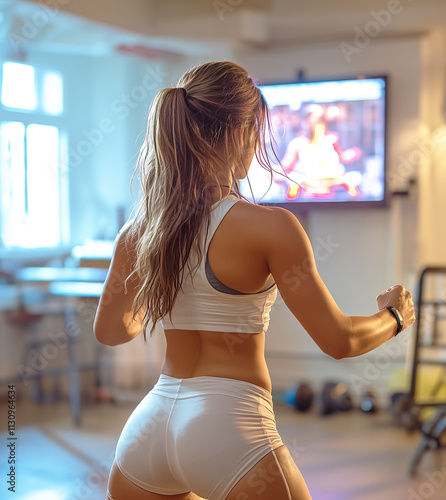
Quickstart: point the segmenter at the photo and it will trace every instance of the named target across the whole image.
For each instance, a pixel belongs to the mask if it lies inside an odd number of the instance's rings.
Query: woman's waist
[[[264,387],[250,381],[236,378],[211,375],[199,375],[188,377],[176,377],[162,372],[158,381],[151,392],[166,397],[176,399],[198,398],[200,399],[215,396],[237,398],[246,401],[251,401],[257,404],[261,399],[267,404],[272,406],[272,400],[271,391]]]
[[[248,383],[258,387],[271,394],[271,380],[266,365],[261,367],[256,367],[251,365],[247,366],[239,366],[237,365],[227,366],[220,363],[216,364],[201,364],[191,369],[187,369],[169,364],[165,362],[161,369],[161,374],[179,380],[189,380],[206,378],[217,379],[223,379],[239,381]]]
[[[254,333],[224,332],[197,330],[169,329],[164,331],[167,345],[166,346],[166,353],[173,359],[179,354],[182,359],[186,356],[194,359],[198,356],[221,360],[226,359],[231,363],[240,358],[257,358],[263,355],[265,344],[265,334],[260,332]]]
[[[165,375],[180,379],[193,378],[205,376],[241,380],[257,385],[268,391],[271,391],[271,383],[268,370],[264,356],[264,334],[252,334],[246,335],[234,333],[202,332],[180,331],[166,331],[166,338],[167,342],[165,358],[161,371]]]

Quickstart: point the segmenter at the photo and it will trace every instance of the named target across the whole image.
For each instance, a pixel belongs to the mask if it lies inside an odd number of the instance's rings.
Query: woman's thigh
[[[253,467],[235,486],[225,500],[311,500],[311,496],[305,482],[288,449],[283,445],[270,452]]]
[[[192,492],[179,495],[163,495],[150,492],[141,488],[125,477],[114,462],[110,474],[108,484],[107,500],[167,500],[203,500]]]

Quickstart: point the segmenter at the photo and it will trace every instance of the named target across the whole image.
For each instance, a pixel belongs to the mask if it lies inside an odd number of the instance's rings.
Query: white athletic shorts
[[[181,494],[191,491],[204,498],[211,500],[223,500],[237,483],[254,465],[271,451],[283,444],[276,427],[271,394],[263,388],[248,382],[233,379],[205,376],[180,379],[161,374],[158,382],[136,408],[125,425],[117,444],[115,460],[122,473],[131,481],[140,487],[151,492],[167,495]]]

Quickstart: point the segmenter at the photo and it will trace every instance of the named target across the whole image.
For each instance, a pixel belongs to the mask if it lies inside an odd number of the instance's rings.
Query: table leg
[[[67,335],[67,349],[69,360],[69,372],[70,394],[70,399],[71,409],[74,420],[76,426],[80,426],[80,398],[79,370],[76,353],[76,342],[77,328],[74,307],[70,305],[66,305],[64,311],[65,323]]]

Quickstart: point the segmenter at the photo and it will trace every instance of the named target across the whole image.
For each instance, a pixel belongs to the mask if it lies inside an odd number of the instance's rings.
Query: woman
[[[271,399],[271,383],[264,357],[264,345],[270,310],[278,290],[293,314],[323,351],[336,359],[360,355],[377,347],[414,322],[414,310],[411,294],[398,284],[378,297],[378,312],[370,316],[346,316],[339,309],[318,274],[309,240],[296,218],[284,209],[254,205],[240,199],[237,180],[245,177],[254,155],[265,168],[271,169],[265,147],[265,129],[269,127],[268,109],[262,95],[244,69],[231,62],[209,62],[187,72],[176,87],[159,92],[151,108],[147,137],[138,161],[142,185],[142,202],[135,218],[118,236],[110,269],[93,328],[99,342],[113,346],[133,340],[148,325],[161,321],[168,345],[159,381],[130,416],[119,439],[108,485],[108,500],[196,499],[259,500],[306,500],[311,498],[302,476],[277,433]]]

